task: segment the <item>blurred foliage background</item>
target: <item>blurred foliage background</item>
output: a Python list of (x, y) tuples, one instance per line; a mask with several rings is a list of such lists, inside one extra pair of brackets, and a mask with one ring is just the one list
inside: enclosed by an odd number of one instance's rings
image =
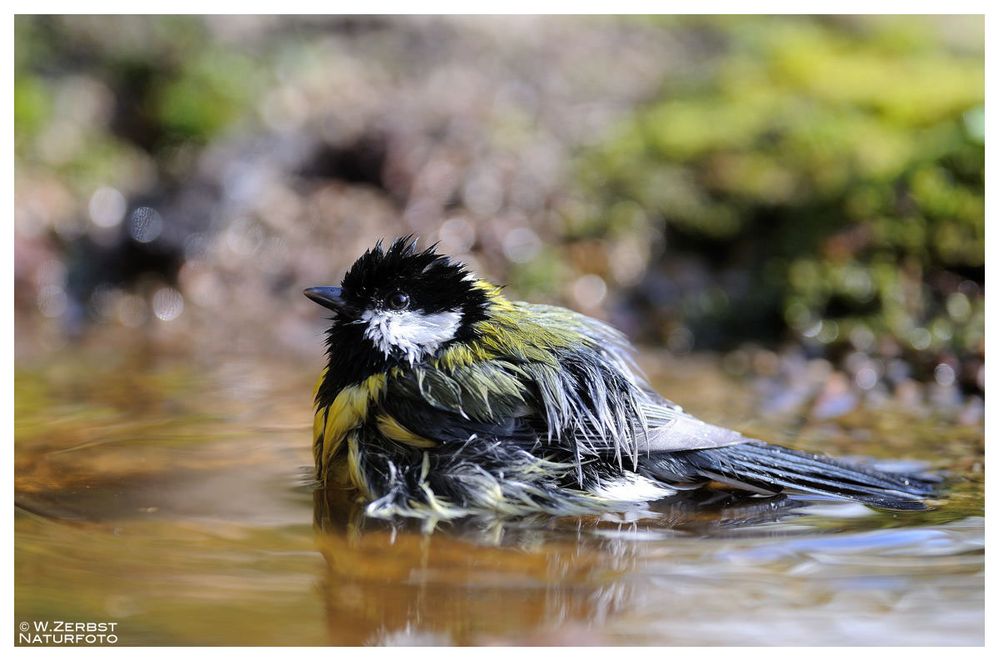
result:
[(679, 354), (716, 351), (732, 375), (757, 374), (793, 384), (805, 376), (819, 389), (838, 389), (831, 414), (856, 401), (906, 400), (984, 409), (984, 20), (980, 17), (57, 17), (17, 16), (15, 21), (16, 297), (18, 360), (106, 337), (123, 337), (218, 362), (228, 351), (317, 355), (320, 315), (299, 293), (304, 286), (333, 282), (374, 240), (414, 232), (524, 298), (563, 304), (611, 320), (640, 342)]

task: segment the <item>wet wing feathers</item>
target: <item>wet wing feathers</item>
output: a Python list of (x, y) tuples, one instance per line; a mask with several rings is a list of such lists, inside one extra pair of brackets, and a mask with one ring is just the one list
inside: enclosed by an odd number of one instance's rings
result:
[(484, 361), (470, 367), (463, 367), (453, 370), (445, 370), (429, 366), (417, 366), (402, 376), (390, 380), (389, 400), (398, 397), (411, 400), (460, 417), (481, 422), (501, 420), (524, 415), (529, 386), (521, 378), (520, 370), (514, 365), (503, 361)]
[(416, 367), (402, 376), (390, 380), (381, 405), (382, 409), (415, 434), (444, 443), (463, 443), (474, 438), (530, 443), (535, 442), (539, 423), (533, 409), (528, 405), (526, 386), (508, 371), (512, 366), (492, 361), (450, 372), (432, 367)]
[(442, 442), (465, 442), (474, 437), (529, 445), (556, 444), (571, 450), (577, 457), (600, 456), (635, 460), (650, 453), (719, 447), (747, 441), (741, 434), (699, 421), (653, 391), (633, 363), (629, 344), (620, 333), (599, 321), (559, 308), (530, 305), (532, 319), (573, 327), (585, 340), (570, 348), (553, 350), (558, 360), (551, 363), (525, 360), (520, 355), (491, 359), (448, 370), (423, 363), (389, 380), (382, 408), (415, 434)]

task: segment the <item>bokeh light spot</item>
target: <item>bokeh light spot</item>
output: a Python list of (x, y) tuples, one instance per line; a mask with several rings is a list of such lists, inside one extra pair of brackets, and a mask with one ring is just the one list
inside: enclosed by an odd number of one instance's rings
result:
[(94, 192), (89, 202), (88, 209), (91, 221), (99, 227), (106, 228), (117, 226), (124, 218), (127, 208), (126, 198), (116, 189), (109, 187), (101, 187)]
[(170, 321), (175, 319), (180, 316), (184, 308), (184, 300), (182, 294), (176, 289), (169, 287), (163, 287), (156, 291), (152, 298), (152, 309), (155, 316), (162, 321)]
[(534, 258), (540, 251), (542, 247), (542, 241), (535, 232), (528, 228), (521, 227), (513, 229), (505, 235), (502, 242), (504, 255), (512, 261), (518, 263), (525, 263)]
[(68, 298), (65, 291), (61, 286), (55, 285), (46, 285), (39, 291), (37, 303), (40, 312), (45, 316), (51, 318), (61, 317), (65, 312), (68, 306)]
[(156, 210), (150, 207), (138, 207), (131, 215), (128, 226), (129, 235), (136, 241), (142, 243), (150, 243), (159, 237), (163, 228), (163, 223), (162, 218)]
[(937, 365), (934, 371), (934, 378), (938, 384), (945, 387), (950, 386), (955, 382), (956, 376), (954, 369), (949, 365), (945, 363), (942, 363)]
[(600, 276), (593, 274), (588, 274), (582, 276), (575, 280), (572, 289), (573, 297), (580, 306), (588, 308), (593, 308), (600, 304), (606, 296), (607, 292), (607, 286), (604, 280)]

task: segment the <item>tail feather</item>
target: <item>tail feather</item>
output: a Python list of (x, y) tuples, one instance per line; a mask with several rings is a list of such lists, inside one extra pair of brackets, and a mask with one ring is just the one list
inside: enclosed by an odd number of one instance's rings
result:
[(922, 500), (934, 494), (935, 488), (929, 480), (908, 475), (887, 473), (870, 468), (854, 466), (843, 461), (753, 441), (730, 446), (649, 456), (644, 465), (647, 472), (663, 481), (686, 484), (698, 481), (711, 480), (762, 493), (778, 493), (786, 489), (810, 493), (848, 498), (879, 507), (904, 510), (925, 509)]

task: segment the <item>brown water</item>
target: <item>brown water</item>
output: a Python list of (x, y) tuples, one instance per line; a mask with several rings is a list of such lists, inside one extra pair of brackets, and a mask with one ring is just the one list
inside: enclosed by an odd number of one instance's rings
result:
[(349, 645), (397, 643), (474, 644), (822, 644), (975, 645), (983, 643), (984, 518), (981, 471), (982, 429), (884, 410), (823, 422), (757, 419), (752, 388), (724, 377), (711, 360), (693, 359), (652, 370), (663, 392), (704, 417), (802, 448), (921, 460), (956, 473), (951, 495), (927, 512), (891, 513), (831, 500), (737, 498), (730, 494), (700, 493), (619, 515), (511, 521), (475, 520), (424, 530), (418, 523), (365, 520), (357, 509), (311, 490), (310, 477), (310, 392), (316, 366), (297, 360), (219, 360), (216, 367), (194, 369), (185, 357), (151, 356), (139, 350), (76, 352), (63, 350), (45, 359), (20, 360), (16, 377), (15, 518), (15, 623), (42, 621), (117, 622), (118, 645), (197, 644)]

